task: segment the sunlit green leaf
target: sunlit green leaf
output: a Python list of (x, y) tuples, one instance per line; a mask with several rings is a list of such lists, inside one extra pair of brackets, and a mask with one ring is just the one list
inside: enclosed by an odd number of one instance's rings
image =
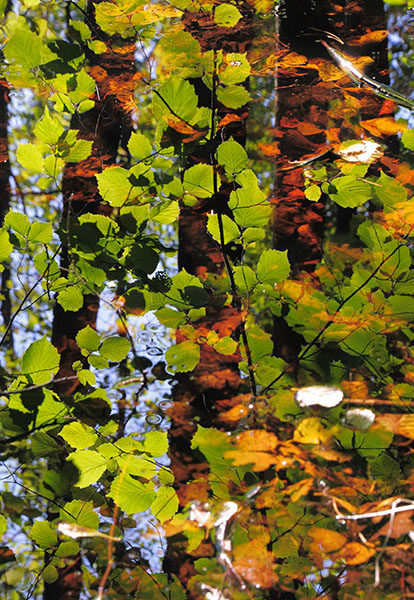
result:
[[(210, 214), (208, 217), (207, 229), (210, 234), (216, 242), (221, 243), (227, 244), (236, 239), (240, 237), (240, 231), (237, 225), (231, 218), (226, 215), (220, 215), (220, 217), (216, 214)], [(223, 239), (221, 234), (220, 222), (222, 223)]]
[(155, 499), (151, 505), (151, 510), (154, 516), (162, 523), (168, 520), (176, 514), (179, 505), (179, 501), (176, 493), (172, 486), (162, 486), (157, 492)]
[(97, 482), (100, 477), (102, 476), (106, 469), (106, 460), (98, 452), (91, 450), (85, 450), (81, 449), (69, 454), (68, 458), (75, 466), (79, 472), (79, 478), (75, 485), (80, 488), (88, 487), (90, 485)]
[(129, 514), (139, 513), (145, 511), (150, 507), (156, 496), (152, 482), (142, 483), (126, 473), (120, 473), (114, 480), (111, 486), (110, 491), (107, 495), (124, 511)]
[(42, 150), (41, 146), (30, 143), (25, 144), (19, 144), (16, 154), (17, 159), (20, 164), (27, 170), (34, 173), (42, 173), (44, 168), (44, 159)]
[(88, 325), (79, 331), (76, 336), (76, 340), (80, 348), (83, 348), (91, 352), (95, 351), (100, 347), (101, 339), (98, 333)]
[(247, 90), (243, 86), (239, 85), (231, 85), (227, 87), (218, 86), (217, 91), (217, 97), (220, 102), (225, 106), (229, 108), (234, 109), (240, 108), (249, 102), (250, 96)]
[(33, 385), (41, 385), (49, 382), (53, 376), (57, 373), (60, 361), (60, 356), (55, 347), (44, 337), (30, 345), (24, 353), (21, 364), (21, 371)]
[[(212, 165), (202, 164), (198, 164), (191, 167), (185, 171), (183, 183), (184, 189), (189, 193), (200, 198), (209, 198), (214, 192), (214, 173)], [(217, 185), (220, 185), (218, 180)]]
[(220, 165), (224, 166), (227, 177), (233, 177), (247, 167), (248, 163), (248, 157), (244, 148), (237, 142), (232, 139), (220, 144), (217, 150), (217, 160)]
[(257, 265), (257, 278), (263, 283), (267, 283), (272, 284), (281, 282), (288, 277), (290, 270), (290, 265), (287, 256), (287, 251), (266, 250), (261, 256)]
[(97, 433), (90, 427), (84, 423), (74, 422), (64, 426), (59, 434), (71, 447), (78, 449), (84, 449), (94, 444), (97, 439)]
[(83, 305), (84, 300), (83, 295), (80, 289), (76, 286), (69, 286), (60, 292), (57, 297), (57, 300), (64, 310), (71, 311), (78, 311)]
[(217, 24), (221, 26), (228, 27), (232, 27), (238, 23), (242, 16), (239, 10), (232, 4), (223, 3), (217, 6), (214, 11), (214, 19)]
[(110, 361), (115, 362), (119, 362), (125, 359), (131, 347), (130, 341), (123, 337), (116, 336), (112, 336), (104, 340), (99, 350), (100, 354), (105, 358)]
[(200, 348), (198, 344), (190, 341), (186, 341), (175, 345), (168, 349), (165, 355), (169, 372), (173, 373), (178, 372), (185, 372), (192, 371), (198, 363), (200, 359)]

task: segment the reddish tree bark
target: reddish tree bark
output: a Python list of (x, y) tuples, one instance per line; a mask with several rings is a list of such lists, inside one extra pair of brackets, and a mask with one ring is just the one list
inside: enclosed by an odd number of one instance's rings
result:
[[(71, 122), (71, 128), (80, 130), (77, 137), (93, 141), (91, 156), (82, 162), (68, 164), (64, 171), (62, 186), (63, 198), (62, 227), (63, 231), (73, 226), (72, 218), (88, 212), (106, 214), (111, 211), (108, 205), (104, 205), (98, 191), (96, 175), (106, 167), (116, 162), (120, 143), (123, 136), (127, 137), (131, 128), (130, 114), (127, 105), (134, 92), (134, 62), (135, 40), (119, 40), (118, 52), (113, 52), (112, 45), (114, 39), (109, 37), (98, 28), (94, 16), (94, 5), (99, 4), (101, 0), (88, 1), (87, 12), (88, 23), (94, 35), (107, 44), (107, 51), (98, 55), (89, 52), (89, 74), (96, 80), (97, 92), (94, 98), (95, 104), (92, 109), (80, 115), (75, 113)], [(99, 302), (98, 296), (88, 293), (84, 298), (83, 308), (76, 312), (64, 311), (57, 302), (54, 309), (52, 341), (61, 355), (60, 368), (57, 378), (68, 378), (65, 382), (56, 385), (55, 390), (62, 396), (70, 397), (79, 386), (72, 367), (75, 361), (84, 361), (76, 342), (76, 336), (79, 330), (88, 325), (95, 329)], [(55, 582), (45, 584), (44, 600), (76, 600), (81, 595), (82, 585), (81, 556), (79, 555), (58, 570), (59, 576)], [(69, 245), (64, 247), (61, 256), (61, 269), (65, 275), (71, 263)]]
[[(338, 81), (332, 81), (328, 76), (322, 79), (321, 74), (324, 70), (328, 73), (333, 61), (317, 38), (327, 36), (323, 32), (329, 32), (341, 38), (347, 47), (355, 49), (358, 54), (365, 52), (360, 40), (371, 31), (387, 29), (383, 3), (378, 0), (367, 0), (363, 2), (336, 2), (325, 0), (316, 3), (311, 0), (300, 2), (289, 0), (280, 5), (280, 38), (279, 61), (282, 65), (276, 72), (277, 109), (275, 134), (280, 151), (276, 168), (274, 203), (274, 247), (280, 250), (287, 250), (293, 277), (300, 278), (312, 273), (321, 259), (326, 217), (324, 194), (318, 202), (308, 201), (305, 196), (304, 166), (300, 161), (313, 160), (320, 156), (322, 160), (332, 160), (332, 155), (328, 152), (332, 145), (358, 136), (344, 109), (345, 93), (354, 94), (360, 102), (361, 119), (369, 119), (378, 116), (383, 101), (368, 91), (358, 89), (346, 75)], [(281, 316), (274, 321), (274, 334), (275, 354), (283, 358), (298, 371), (297, 359), (304, 339), (290, 328)], [(375, 65), (376, 72), (380, 72), (386, 64), (386, 38), (370, 44), (369, 51), (379, 58)], [(341, 227), (346, 230), (350, 211), (339, 209)], [(295, 67), (292, 58), (298, 54), (306, 59)], [(340, 101), (339, 108), (332, 103), (335, 99)], [(296, 169), (293, 161), (299, 161)]]
[[(201, 355), (200, 362), (190, 375), (184, 374), (180, 375), (174, 388), (174, 406), (169, 412), (171, 423), (169, 434), (171, 467), (175, 477), (175, 487), (182, 507), (195, 500), (209, 500), (208, 465), (191, 447), (191, 440), (199, 424), (205, 427), (220, 427), (220, 413), (237, 403), (237, 398), (243, 387), (238, 365), (240, 358), (238, 354), (228, 356), (220, 354), (207, 344), (201, 344)], [(222, 214), (229, 213), (228, 204), (230, 189), (223, 185), (213, 197), (199, 202), (195, 207), (181, 206), (179, 221), (179, 266), (204, 281), (209, 274), (224, 277), (226, 273), (226, 259), (224, 255), (230, 249), (218, 247), (206, 230), (207, 214), (212, 211)], [(253, 36), (253, 18), (251, 6), (246, 2), (237, 6), (244, 17), (234, 28), (220, 27), (213, 21), (212, 14), (204, 12), (185, 12), (183, 18), (184, 26), (200, 44), (202, 51), (245, 52), (250, 44)], [(238, 340), (242, 319), (237, 297), (230, 306), (226, 306), (221, 295), (211, 290), (206, 307), (206, 316), (192, 324), (201, 338), (213, 330), (221, 336), (232, 336)], [(191, 589), (190, 580), (195, 573), (193, 561), (201, 556), (213, 556), (216, 550), (208, 540), (189, 556), (186, 552), (184, 538), (179, 535), (169, 538), (164, 565), (165, 571), (178, 576), (191, 598), (199, 598), (199, 590)], [(231, 137), (243, 145), (245, 140), (245, 122), (242, 120), (228, 125), (211, 140), (202, 145), (198, 145), (189, 157), (188, 166), (202, 162), (210, 164), (217, 168), (214, 157), (218, 144)], [(218, 103), (214, 93), (207, 88), (201, 80), (191, 80), (199, 97), (199, 105), (213, 107), (221, 118), (230, 112), (247, 117), (246, 106), (234, 112)], [(179, 329), (177, 336), (177, 343), (186, 338)]]

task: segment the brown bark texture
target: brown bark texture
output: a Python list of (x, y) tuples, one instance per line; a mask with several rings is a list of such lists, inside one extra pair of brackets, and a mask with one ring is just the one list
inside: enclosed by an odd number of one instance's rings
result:
[[(205, 343), (201, 345), (201, 360), (191, 374), (183, 374), (178, 377), (173, 392), (174, 404), (169, 413), (171, 424), (169, 435), (171, 467), (175, 477), (175, 487), (182, 507), (196, 500), (207, 501), (210, 496), (208, 477), (208, 465), (202, 457), (191, 448), (191, 440), (199, 424), (205, 427), (220, 427), (220, 413), (236, 405), (238, 395), (243, 392), (243, 382), (240, 376), (238, 364), (240, 358), (237, 354), (228, 356), (218, 353)], [(179, 266), (204, 281), (207, 276), (221, 278), (226, 276), (225, 253), (237, 252), (237, 248), (221, 248), (209, 235), (206, 228), (207, 214), (212, 210), (217, 214), (229, 214), (228, 202), (231, 189), (223, 185), (212, 197), (191, 207), (181, 206), (179, 221)], [(236, 26), (231, 28), (218, 26), (210, 13), (185, 11), (183, 18), (184, 27), (200, 44), (203, 51), (246, 52), (254, 35), (252, 8), (247, 1), (238, 5), (243, 17)], [(197, 145), (189, 154), (187, 167), (204, 162), (217, 168), (214, 157), (216, 150), (220, 143), (231, 137), (243, 145), (245, 141), (245, 120), (248, 114), (246, 106), (233, 112), (218, 103), (213, 90), (209, 90), (201, 80), (193, 79), (193, 84), (199, 99), (199, 106), (214, 107), (220, 120), (230, 112), (242, 114), (243, 120), (230, 123), (212, 139), (202, 145)], [(230, 306), (224, 304), (225, 296), (211, 291), (206, 307), (206, 316), (192, 324), (201, 338), (213, 330), (221, 336), (239, 337), (242, 318), (237, 297)], [(195, 573), (193, 562), (201, 556), (214, 556), (215, 550), (210, 541), (203, 542), (191, 556), (187, 554), (181, 535), (168, 537), (168, 547), (164, 563), (164, 571), (177, 575), (188, 592), (190, 598), (199, 598), (199, 591), (188, 587), (189, 581)], [(185, 335), (179, 329), (176, 342), (184, 341)]]
[[(360, 132), (355, 130), (355, 112), (350, 105), (359, 103), (359, 119), (366, 121), (375, 118), (384, 107), (384, 101), (368, 90), (359, 88), (344, 74), (339, 80), (330, 75), (334, 63), (318, 38), (327, 39), (326, 32), (336, 35), (344, 42), (344, 47), (358, 56), (370, 53), (378, 58), (372, 67), (378, 74), (387, 66), (386, 45), (386, 20), (382, 1), (375, 0), (334, 2), (330, 0), (312, 1), (285, 0), (279, 8), (279, 44), (276, 74), (276, 125), (274, 133), (280, 152), (275, 163), (275, 190), (272, 200), (275, 208), (273, 227), (274, 247), (279, 250), (287, 250), (293, 276), (300, 279), (313, 272), (322, 257), (325, 227), (330, 224), (325, 212), (326, 198), (323, 194), (318, 202), (309, 201), (305, 196), (306, 165), (317, 159), (332, 161), (332, 151), (344, 141), (357, 138)], [(292, 365), (294, 374), (298, 371), (297, 359), (304, 340), (287, 325), (282, 316), (274, 320), (274, 336), (275, 353)], [(346, 233), (350, 210), (338, 208), (338, 222)], [(368, 35), (373, 31), (383, 31), (383, 38)], [(391, 104), (389, 114), (394, 111)]]
[[(80, 115), (75, 113), (71, 122), (71, 128), (79, 130), (78, 138), (93, 141), (91, 155), (85, 160), (65, 166), (62, 185), (63, 203), (61, 229), (68, 235), (68, 242), (63, 247), (60, 264), (62, 272), (66, 274), (71, 265), (70, 246), (70, 228), (76, 226), (75, 218), (88, 212), (96, 214), (107, 214), (110, 210), (108, 206), (103, 204), (99, 192), (95, 175), (99, 173), (106, 167), (116, 163), (119, 147), (124, 137), (128, 138), (131, 127), (130, 114), (127, 105), (134, 92), (134, 62), (135, 40), (120, 40), (115, 53), (112, 44), (114, 40), (99, 30), (94, 18), (94, 7), (100, 0), (88, 3), (87, 11), (88, 21), (95, 36), (107, 44), (107, 51), (98, 55), (89, 52), (89, 73), (96, 81), (95, 105), (92, 109)], [(84, 296), (83, 307), (77, 312), (64, 311), (57, 302), (54, 309), (52, 341), (61, 355), (60, 369), (57, 378), (68, 380), (56, 385), (55, 389), (62, 397), (70, 397), (79, 386), (79, 381), (74, 378), (73, 363), (84, 359), (76, 343), (76, 336), (79, 330), (87, 326), (95, 328), (100, 299), (92, 293)], [(78, 600), (82, 590), (82, 558), (78, 555), (58, 570), (59, 576), (55, 582), (45, 584), (44, 600)]]

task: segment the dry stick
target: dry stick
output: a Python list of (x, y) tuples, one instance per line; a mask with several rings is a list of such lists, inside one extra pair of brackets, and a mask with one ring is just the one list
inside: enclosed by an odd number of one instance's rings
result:
[(298, 362), (305, 358), (311, 348), (316, 345), (316, 344), (329, 327), (335, 323), (335, 317), (347, 302), (363, 289), (367, 284), (393, 255), (403, 247), (406, 245), (400, 244), (386, 257), (380, 263), (366, 279), (363, 283), (359, 285), (356, 289), (340, 302), (331, 319), (329, 319), (323, 327), (302, 352), (295, 361), (290, 364), (269, 384), (263, 389), (263, 393), (270, 389), (274, 384), (286, 374), (287, 370), (294, 362)]

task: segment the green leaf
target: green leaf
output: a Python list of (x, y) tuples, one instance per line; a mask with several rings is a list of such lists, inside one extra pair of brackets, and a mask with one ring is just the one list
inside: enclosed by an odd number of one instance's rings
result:
[(46, 521), (41, 521), (39, 520), (34, 522), (29, 535), (32, 540), (39, 546), (43, 549), (49, 548), (55, 546), (58, 540), (57, 532), (50, 522)]
[(7, 60), (13, 63), (14, 62), (29, 71), (42, 63), (42, 51), (47, 49), (40, 38), (26, 27), (17, 29), (7, 43), (3, 50), (4, 55)]
[(151, 503), (151, 510), (155, 518), (156, 518), (162, 523), (172, 518), (177, 513), (179, 505), (179, 501), (175, 490), (170, 486), (162, 486), (157, 492), (155, 500)]
[(93, 509), (93, 501), (88, 501), (75, 499), (66, 503), (60, 510), (60, 520), (72, 523), (76, 523), (82, 526), (91, 528), (92, 529), (99, 529), (99, 516)]
[(226, 177), (234, 179), (236, 174), (241, 172), (248, 164), (248, 157), (244, 148), (237, 142), (231, 139), (220, 144), (217, 150), (217, 160), (219, 165), (222, 165), (225, 169)]
[(240, 108), (245, 105), (250, 101), (250, 96), (248, 92), (245, 88), (240, 85), (231, 85), (225, 88), (221, 86), (218, 86), (217, 91), (217, 97), (220, 102), (225, 106), (232, 109), (236, 109)]
[(395, 205), (407, 201), (407, 191), (401, 182), (387, 175), (382, 170), (380, 176), (377, 182), (380, 187), (375, 186), (375, 195), (382, 203), (387, 208), (391, 208)]
[(7, 529), (7, 520), (5, 516), (4, 515), (0, 515), (0, 537), (3, 536)]
[(247, 244), (250, 243), (263, 240), (265, 238), (266, 234), (265, 230), (263, 228), (255, 227), (248, 227), (248, 228), (244, 230), (242, 236), (243, 242)]
[(143, 512), (149, 508), (154, 500), (156, 495), (153, 488), (152, 480), (147, 483), (142, 483), (133, 478), (127, 473), (120, 473), (114, 480), (111, 486), (110, 491), (107, 495), (126, 513), (131, 514)]
[(97, 369), (106, 369), (109, 367), (109, 363), (107, 359), (99, 355), (95, 355), (93, 354), (89, 356), (88, 357), (88, 361), (91, 366)]
[(401, 470), (397, 462), (390, 456), (383, 452), (375, 459), (369, 460), (370, 472), (372, 476), (376, 479), (381, 479), (388, 482), (396, 482), (400, 479), (402, 475)]
[(259, 361), (256, 368), (255, 373), (257, 381), (261, 386), (265, 387), (271, 384), (283, 371), (286, 367), (286, 363), (280, 358), (272, 356), (263, 356)]
[(195, 343), (190, 341), (186, 341), (175, 345), (168, 349), (165, 356), (167, 363), (169, 373), (192, 371), (198, 363), (200, 359), (200, 347)]
[(329, 194), (331, 199), (341, 206), (347, 208), (354, 208), (362, 205), (372, 198), (372, 192), (370, 184), (364, 181), (360, 181), (350, 174), (345, 176), (336, 178), (331, 183), (335, 188), (337, 192)]
[(240, 291), (251, 291), (257, 285), (258, 281), (255, 273), (250, 267), (246, 266), (237, 266), (233, 268), (235, 284)]
[(308, 200), (316, 202), (320, 199), (322, 193), (320, 188), (317, 184), (312, 184), (305, 188), (305, 196)]
[(48, 244), (52, 239), (53, 235), (53, 231), (52, 224), (50, 223), (35, 222), (31, 225), (28, 237), (28, 241), (41, 243), (44, 244)]
[(185, 323), (186, 319), (185, 313), (176, 310), (168, 307), (163, 308), (158, 310), (155, 314), (160, 323), (169, 328), (176, 329), (181, 325)]
[(168, 200), (157, 204), (151, 208), (150, 214), (150, 218), (155, 222), (163, 225), (172, 224), (178, 220), (179, 212), (179, 207), (178, 202), (172, 200)]
[(68, 459), (75, 465), (79, 472), (79, 478), (75, 485), (80, 488), (88, 487), (90, 484), (96, 483), (106, 470), (106, 459), (101, 456), (98, 452), (90, 450), (85, 450), (78, 450), (68, 455)]
[(5, 261), (10, 258), (10, 255), (13, 250), (13, 246), (9, 240), (9, 235), (6, 227), (2, 227), (0, 230), (0, 262)]
[(44, 337), (30, 345), (24, 353), (21, 364), (21, 373), (26, 376), (29, 382), (35, 385), (42, 385), (48, 383), (57, 372), (59, 368), (60, 360), (60, 355), (54, 346)]
[(99, 350), (100, 355), (108, 360), (112, 362), (119, 362), (125, 359), (129, 352), (131, 348), (130, 342), (126, 338), (118, 336), (112, 336), (104, 340)]
[(61, 136), (64, 132), (64, 128), (56, 117), (51, 117), (48, 107), (46, 107), (42, 119), (38, 121), (33, 131), (36, 137), (41, 141), (50, 145), (55, 145), (58, 141)]
[(43, 173), (44, 169), (44, 160), (43, 156), (42, 147), (38, 145), (30, 143), (24, 144), (19, 143), (16, 154), (16, 157), (18, 161), (22, 166), (25, 170), (35, 173)]
[(273, 342), (270, 334), (267, 333), (257, 326), (251, 326), (247, 331), (247, 337), (251, 355), (253, 362), (256, 363), (260, 361), (264, 357), (272, 354), (273, 348)]
[(85, 386), (87, 385), (91, 386), (95, 386), (96, 384), (96, 379), (94, 373), (93, 373), (87, 369), (82, 369), (79, 371), (77, 371), (77, 375), (80, 383)]
[(240, 12), (234, 5), (225, 3), (221, 4), (214, 9), (214, 21), (219, 25), (225, 27), (234, 27), (242, 17)]
[(262, 227), (266, 226), (273, 209), (262, 191), (256, 186), (243, 187), (231, 192), (230, 197), (229, 206), (232, 210), (235, 221), (242, 227)]
[(245, 53), (229, 53), (225, 55), (221, 68), (225, 67), (224, 70), (220, 70), (219, 77), (221, 83), (227, 85), (236, 84), (245, 81), (250, 74), (251, 69), (249, 61), (248, 61)]
[(77, 422), (73, 422), (64, 426), (59, 434), (71, 447), (78, 449), (84, 449), (93, 445), (98, 438), (98, 437), (94, 429), (85, 424)]
[(138, 160), (144, 160), (152, 155), (152, 147), (150, 142), (146, 136), (140, 133), (132, 132), (128, 144), (128, 149), (132, 157)]
[[(223, 241), (225, 245), (236, 239), (240, 238), (240, 231), (238, 226), (231, 218), (226, 215), (221, 215), (222, 222), (223, 228)], [(207, 229), (208, 231), (215, 241), (221, 244), (222, 240), (221, 239), (219, 223), (219, 216), (216, 214), (209, 214), (208, 216)]]
[(136, 196), (133, 190), (134, 189), (129, 179), (130, 174), (128, 170), (121, 167), (107, 167), (104, 171), (96, 176), (98, 183), (99, 192), (104, 200), (114, 207), (121, 207), (128, 200), (133, 200)]
[(58, 579), (59, 575), (57, 568), (53, 565), (48, 563), (42, 571), (42, 577), (45, 582), (50, 584), (55, 582)]
[(403, 144), (406, 148), (410, 150), (414, 150), (414, 130), (412, 129), (405, 129), (402, 134), (401, 140)]
[(61, 291), (57, 296), (57, 300), (62, 307), (66, 311), (72, 311), (76, 312), (82, 308), (84, 300), (83, 295), (79, 288), (75, 285), (72, 285)]
[(91, 154), (93, 142), (88, 140), (80, 139), (75, 142), (75, 143), (70, 149), (67, 155), (64, 157), (67, 162), (79, 162), (88, 158)]
[(88, 325), (86, 327), (80, 330), (76, 336), (76, 341), (79, 347), (88, 351), (88, 352), (92, 352), (97, 351), (101, 343), (101, 339), (98, 333)]
[(20, 234), (24, 236), (27, 236), (30, 230), (31, 225), (27, 215), (19, 212), (13, 211), (9, 211), (6, 216), (4, 222), (6, 227), (8, 227), (15, 232)]
[(46, 456), (52, 453), (55, 453), (60, 450), (61, 446), (47, 433), (42, 431), (38, 431), (31, 435), (31, 451), (35, 457), (41, 457)]
[(192, 85), (186, 80), (173, 76), (154, 93), (153, 98), (153, 112), (156, 119), (161, 120), (166, 116), (173, 114), (187, 122), (189, 122), (196, 113), (198, 106), (197, 96)]
[[(71, 100), (74, 104), (79, 104), (87, 100), (95, 93), (96, 89), (96, 81), (83, 69), (78, 73), (70, 80), (71, 88), (69, 92), (69, 96)], [(88, 102), (89, 109), (94, 106), (93, 101), (91, 104)], [(79, 105), (78, 110), (81, 109)]]
[(237, 342), (230, 337), (227, 336), (222, 338), (213, 346), (216, 351), (224, 355), (230, 355), (236, 352), (238, 346)]
[(146, 434), (143, 446), (144, 446), (144, 450), (150, 454), (154, 457), (158, 457), (164, 455), (168, 450), (168, 440), (166, 432), (155, 431), (151, 431)]
[(287, 256), (287, 251), (279, 251), (270, 249), (263, 252), (258, 262), (257, 269), (257, 278), (263, 283), (273, 284), (282, 282), (287, 278), (290, 272), (290, 265)]
[[(184, 176), (183, 184), (185, 191), (199, 198), (209, 198), (214, 192), (214, 175), (213, 166), (201, 163), (192, 167), (191, 167), (185, 171)], [(219, 181), (217, 184), (219, 188)]]

